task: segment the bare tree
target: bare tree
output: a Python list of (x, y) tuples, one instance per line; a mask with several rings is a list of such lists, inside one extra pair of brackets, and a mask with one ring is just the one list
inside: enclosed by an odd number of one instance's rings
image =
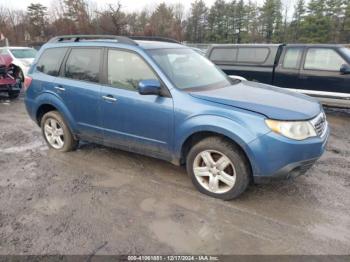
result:
[(3, 18), (5, 23), (4, 32), (3, 32), (5, 36), (9, 39), (10, 43), (16, 44), (24, 41), (25, 39), (27, 23), (25, 13), (21, 10), (16, 10), (8, 8), (4, 8), (5, 12), (3, 14)]
[(98, 12), (98, 19), (97, 17), (99, 27), (101, 28), (103, 32), (118, 35), (125, 34), (127, 21), (126, 14), (121, 10), (122, 6), (120, 2), (119, 1), (116, 5), (109, 4), (108, 9), (102, 12)]
[(172, 28), (172, 37), (179, 41), (182, 41), (184, 36), (185, 21), (184, 16), (185, 18), (184, 6), (180, 3), (173, 5), (173, 10), (174, 18)]
[(88, 2), (83, 0), (63, 0), (64, 5), (65, 17), (65, 18), (70, 20), (74, 22), (76, 26), (76, 30), (80, 33), (91, 33), (92, 29), (91, 22), (91, 18), (90, 16)]
[(173, 7), (169, 6), (168, 6), (164, 3), (162, 3), (157, 6), (155, 10), (152, 14), (150, 19), (150, 23), (151, 35), (163, 36), (168, 37), (172, 37), (173, 33), (172, 32), (172, 27), (174, 23), (174, 18)]
[(46, 20), (47, 12), (47, 7), (44, 6), (39, 3), (37, 4), (31, 3), (27, 8), (28, 28), (29, 31), (31, 35), (32, 36), (36, 38), (35, 40), (40, 41), (44, 39), (45, 37), (45, 33), (47, 26)]
[(282, 4), (292, 0), (264, 0), (262, 5), (258, 5), (255, 0), (216, 0), (210, 7), (205, 4), (204, 0), (192, 0), (191, 9), (186, 17), (184, 8), (182, 4), (170, 5), (164, 2), (149, 9), (145, 8), (139, 12), (125, 12), (120, 2), (108, 5), (104, 8), (98, 9), (97, 0), (54, 0), (48, 9), (38, 4), (29, 4), (27, 12), (17, 9), (12, 9), (0, 4), (0, 32), (9, 39), (11, 44), (18, 44), (24, 41), (37, 40), (45, 40), (52, 36), (64, 34), (88, 34), (101, 33), (121, 35), (142, 35), (171, 37), (181, 41), (186, 40), (192, 42), (216, 42), (220, 43), (241, 42), (317, 42), (321, 43), (332, 42), (350, 42), (350, 0), (293, 0), (297, 4), (294, 9), (294, 16), (288, 20), (287, 8), (283, 9)]

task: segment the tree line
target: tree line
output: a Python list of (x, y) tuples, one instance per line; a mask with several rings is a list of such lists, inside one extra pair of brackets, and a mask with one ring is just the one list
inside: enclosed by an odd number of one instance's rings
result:
[(152, 10), (147, 9), (137, 12), (125, 12), (121, 3), (111, 4), (101, 10), (93, 2), (85, 0), (58, 0), (49, 8), (39, 3), (31, 3), (26, 10), (14, 10), (0, 5), (0, 33), (9, 39), (11, 44), (38, 41), (47, 41), (51, 36), (66, 34), (103, 34), (149, 36), (162, 36), (195, 43), (279, 43), (283, 42), (294, 43), (350, 43), (350, 0), (309, 0), (306, 4), (305, 0), (297, 0), (293, 9), (293, 14), (289, 14), (290, 7), (284, 6), (280, 0), (265, 0), (261, 6), (250, 0), (216, 0), (212, 6), (208, 7), (203, 0), (196, 0), (192, 2), (190, 10), (186, 12), (182, 4), (170, 5), (164, 2), (159, 4)]

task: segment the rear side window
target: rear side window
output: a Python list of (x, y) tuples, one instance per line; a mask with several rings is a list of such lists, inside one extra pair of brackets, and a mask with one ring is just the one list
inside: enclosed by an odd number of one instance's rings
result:
[(269, 53), (269, 49), (260, 47), (258, 48), (244, 48), (240, 47), (238, 52), (237, 61), (239, 63), (249, 63), (258, 64), (262, 63), (266, 60)]
[(305, 60), (304, 68), (306, 69), (315, 70), (338, 71), (339, 71), (342, 65), (347, 63), (344, 60), (335, 50), (327, 48), (309, 48)]
[(229, 62), (239, 64), (260, 64), (264, 63), (267, 58), (269, 54), (269, 48), (263, 47), (231, 47), (233, 48), (227, 47), (214, 47), (211, 52), (210, 56), (210, 60), (217, 62)]
[(210, 60), (215, 61), (229, 62), (233, 62), (236, 61), (237, 52), (237, 48), (213, 48), (213, 49), (210, 55)]
[(299, 68), (299, 64), (302, 56), (303, 50), (302, 48), (288, 48), (285, 54), (283, 62), (283, 68), (292, 69), (297, 69)]
[(68, 48), (51, 48), (53, 49), (48, 49), (44, 51), (44, 52), (39, 59), (36, 69), (41, 72), (52, 76), (58, 76), (61, 64), (66, 53), (67, 49)]
[(77, 80), (92, 82), (99, 82), (100, 68), (101, 49), (95, 48), (75, 48), (77, 49), (72, 49), (66, 62), (65, 69), (64, 73), (65, 77)]

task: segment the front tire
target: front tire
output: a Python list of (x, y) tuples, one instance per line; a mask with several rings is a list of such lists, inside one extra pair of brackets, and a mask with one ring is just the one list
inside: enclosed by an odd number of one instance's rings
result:
[(59, 112), (55, 111), (51, 111), (43, 115), (41, 122), (42, 133), (48, 146), (51, 148), (61, 152), (67, 152), (75, 150), (77, 148), (79, 141), (75, 139), (68, 126), (63, 118)]
[(194, 185), (200, 192), (213, 197), (225, 200), (230, 200), (236, 198), (245, 191), (249, 184), (251, 176), (250, 166), (243, 152), (233, 143), (223, 138), (214, 136), (203, 139), (191, 148), (187, 156), (186, 167), (188, 175), (189, 174)]

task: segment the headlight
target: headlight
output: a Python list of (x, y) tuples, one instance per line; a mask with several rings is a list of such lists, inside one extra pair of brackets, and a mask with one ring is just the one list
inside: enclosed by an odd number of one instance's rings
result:
[(315, 129), (309, 121), (281, 121), (271, 120), (267, 119), (269, 120), (265, 120), (266, 123), (269, 128), (273, 131), (291, 139), (299, 140), (303, 140), (308, 138), (317, 136)]

